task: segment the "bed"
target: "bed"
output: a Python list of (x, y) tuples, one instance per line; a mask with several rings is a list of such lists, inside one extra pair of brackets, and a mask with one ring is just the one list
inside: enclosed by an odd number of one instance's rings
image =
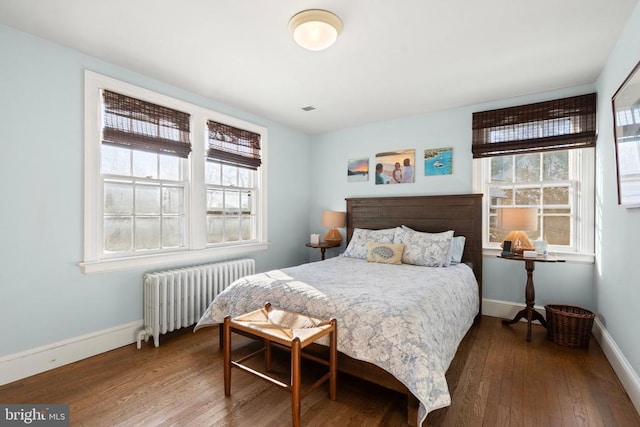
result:
[[(480, 314), (482, 273), (481, 203), (482, 195), (471, 195), (351, 198), (347, 199), (347, 248), (345, 255), (302, 265), (248, 276), (235, 282), (215, 299), (194, 329), (220, 324), (226, 315), (235, 316), (261, 307), (266, 303), (319, 317), (335, 317), (338, 321), (339, 370), (408, 395), (408, 420), (410, 425), (420, 425), (428, 412), (450, 405), (450, 398), (445, 374), (463, 337)], [(365, 237), (396, 236), (424, 237), (425, 232), (437, 237), (451, 229), (456, 237), (465, 236), (464, 251), (459, 263), (443, 267), (372, 262), (362, 259), (363, 247), (356, 249)], [(379, 241), (379, 247), (389, 247), (386, 241)], [(317, 346), (316, 351), (323, 352), (323, 346)], [(380, 230), (370, 234), (368, 230)]]

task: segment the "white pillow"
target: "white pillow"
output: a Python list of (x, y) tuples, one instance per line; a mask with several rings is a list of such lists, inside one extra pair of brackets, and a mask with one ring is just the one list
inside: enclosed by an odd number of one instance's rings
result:
[(465, 236), (453, 236), (452, 242), (451, 263), (461, 263), (466, 239)]
[(396, 231), (395, 228), (375, 230), (355, 228), (349, 244), (342, 256), (367, 260), (367, 245), (369, 242), (382, 243), (394, 243), (394, 239)]
[(402, 262), (406, 264), (434, 267), (446, 267), (450, 265), (451, 258), (453, 231), (451, 230), (440, 233), (425, 233), (397, 227), (394, 244), (404, 244), (405, 248), (402, 258)]

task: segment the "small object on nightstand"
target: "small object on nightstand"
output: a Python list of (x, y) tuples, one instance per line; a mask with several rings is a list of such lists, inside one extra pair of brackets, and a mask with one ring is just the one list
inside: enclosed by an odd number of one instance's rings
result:
[(310, 243), (312, 244), (316, 244), (316, 245), (320, 243), (320, 235), (318, 234), (311, 234), (310, 237)]
[(541, 256), (546, 256), (548, 253), (547, 249), (548, 247), (548, 243), (540, 238), (538, 240), (534, 241), (534, 245), (536, 253)]
[(336, 227), (345, 227), (346, 212), (328, 211), (322, 211), (322, 227), (329, 227), (329, 230), (325, 236), (325, 241), (327, 242), (340, 244), (342, 240), (342, 236)]
[(503, 251), (501, 252), (501, 256), (504, 257), (511, 257), (515, 255), (514, 252), (511, 251), (512, 242), (507, 240), (503, 242)]
[(508, 250), (503, 247), (503, 250), (510, 251), (520, 255), (526, 250), (533, 250), (534, 246), (524, 231), (533, 231), (537, 230), (538, 222), (538, 208), (503, 207), (498, 210), (497, 227), (510, 232), (504, 239), (512, 242), (512, 247)]

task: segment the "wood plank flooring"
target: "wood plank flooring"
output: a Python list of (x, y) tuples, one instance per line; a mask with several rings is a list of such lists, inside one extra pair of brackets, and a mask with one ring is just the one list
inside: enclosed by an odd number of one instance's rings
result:
[[(147, 342), (139, 351), (134, 344), (0, 387), (0, 403), (69, 403), (72, 426), (248, 426), (252, 427), (291, 425), (290, 394), (259, 379), (238, 370), (233, 370), (231, 396), (225, 399), (222, 378), (222, 353), (218, 351), (218, 328), (209, 328), (193, 334), (189, 328), (162, 337), (159, 349)], [(430, 413), (424, 425), (446, 426), (640, 426), (640, 418), (596, 342), (592, 338), (589, 349), (571, 349), (553, 344), (545, 338), (546, 329), (534, 325), (532, 342), (526, 343), (526, 323), (503, 326), (498, 318), (484, 317), (465, 338), (447, 374), (452, 398), (452, 406)], [(302, 426), (406, 426), (406, 399), (399, 394), (341, 373), (338, 379), (337, 401), (329, 401), (326, 385), (315, 390), (302, 400)], [(255, 343), (234, 334), (234, 355), (255, 348)], [(312, 383), (323, 368), (307, 364), (303, 368), (305, 382)], [(275, 371), (284, 378), (288, 375), (286, 355), (282, 354), (275, 361)]]

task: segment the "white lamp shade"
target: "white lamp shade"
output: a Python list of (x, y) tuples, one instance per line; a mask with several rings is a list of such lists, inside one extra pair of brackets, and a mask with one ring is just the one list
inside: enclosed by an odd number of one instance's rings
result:
[(321, 225), (324, 227), (334, 228), (337, 227), (345, 227), (345, 220), (346, 216), (345, 212), (331, 211), (322, 211), (322, 220)]
[(537, 230), (538, 226), (538, 208), (503, 208), (499, 209), (497, 227), (502, 230), (533, 231)]
[(335, 15), (328, 11), (316, 9), (303, 11), (293, 16), (289, 23), (289, 28), (296, 43), (306, 49), (316, 51), (325, 49), (334, 44), (343, 27), (342, 21)]

